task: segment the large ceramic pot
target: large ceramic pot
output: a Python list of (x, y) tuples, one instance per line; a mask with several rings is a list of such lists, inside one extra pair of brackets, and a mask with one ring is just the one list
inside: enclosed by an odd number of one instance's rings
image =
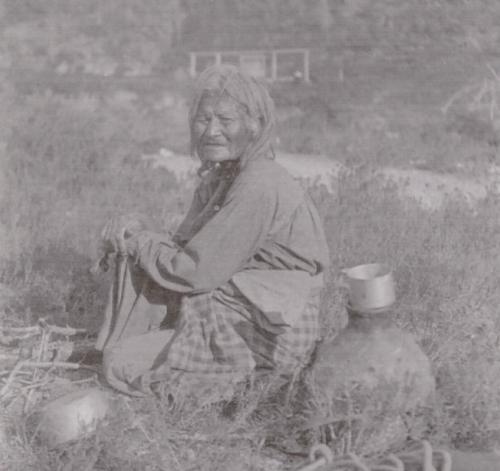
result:
[(323, 437), (339, 448), (339, 452), (354, 452), (367, 455), (387, 450), (408, 436), (405, 421), (412, 412), (416, 414), (432, 397), (435, 385), (429, 361), (411, 334), (400, 329), (393, 323), (393, 313), (389, 310), (382, 311), (378, 308), (376, 313), (361, 313), (348, 308), (349, 319), (347, 327), (333, 340), (323, 342), (317, 350), (315, 360), (304, 378), (308, 400), (306, 420), (311, 428), (326, 428), (328, 437)]

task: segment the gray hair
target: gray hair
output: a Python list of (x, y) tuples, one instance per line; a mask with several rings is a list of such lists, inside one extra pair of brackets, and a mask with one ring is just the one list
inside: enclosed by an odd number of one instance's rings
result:
[(256, 120), (260, 125), (259, 132), (254, 142), (240, 160), (240, 167), (244, 166), (248, 160), (264, 154), (269, 158), (274, 157), (271, 143), (274, 134), (275, 122), (275, 112), (274, 103), (268, 92), (267, 88), (258, 80), (246, 74), (233, 65), (219, 65), (210, 67), (201, 73), (196, 82), (194, 95), (189, 112), (189, 122), (191, 134), (191, 154), (195, 155), (195, 145), (193, 141), (193, 127), (194, 119), (203, 96), (207, 94), (224, 94), (232, 98), (243, 107), (251, 118)]

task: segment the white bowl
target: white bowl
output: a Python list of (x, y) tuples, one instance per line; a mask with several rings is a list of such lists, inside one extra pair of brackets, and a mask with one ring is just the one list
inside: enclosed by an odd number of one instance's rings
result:
[(65, 395), (49, 403), (41, 410), (39, 422), (37, 426), (37, 431), (42, 442), (50, 447), (54, 447), (63, 443), (81, 438), (87, 434), (93, 432), (101, 420), (105, 418), (109, 409), (109, 402), (106, 394), (97, 388), (90, 388)]

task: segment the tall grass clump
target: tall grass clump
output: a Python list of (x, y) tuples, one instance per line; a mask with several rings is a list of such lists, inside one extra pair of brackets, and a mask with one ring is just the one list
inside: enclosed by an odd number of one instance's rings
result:
[(155, 228), (168, 230), (174, 226), (189, 197), (174, 176), (165, 171), (155, 172), (140, 160), (142, 143), (157, 132), (136, 108), (115, 109), (96, 97), (65, 98), (48, 93), (20, 98), (12, 105), (14, 114), (10, 119), (5, 148), (4, 171), (6, 186), (0, 214), (6, 233), (1, 255), (2, 263), (2, 283), (13, 286), (19, 294), (9, 308), (29, 322), (31, 317), (59, 315), (62, 322), (68, 322), (68, 309), (72, 310), (77, 322), (85, 323), (85, 317), (102, 310), (103, 283), (88, 276), (88, 270), (97, 256), (100, 230), (111, 215), (138, 211), (150, 218)]

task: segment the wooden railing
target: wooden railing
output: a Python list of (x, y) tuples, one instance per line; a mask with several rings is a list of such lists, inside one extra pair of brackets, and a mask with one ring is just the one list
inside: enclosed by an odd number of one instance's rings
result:
[(308, 82), (310, 81), (309, 67), (309, 58), (310, 50), (303, 48), (292, 48), (288, 49), (256, 50), (228, 51), (194, 51), (190, 53), (190, 74), (193, 78), (209, 65), (231, 64), (236, 65), (255, 76), (271, 81), (289, 81), (298, 80)]

